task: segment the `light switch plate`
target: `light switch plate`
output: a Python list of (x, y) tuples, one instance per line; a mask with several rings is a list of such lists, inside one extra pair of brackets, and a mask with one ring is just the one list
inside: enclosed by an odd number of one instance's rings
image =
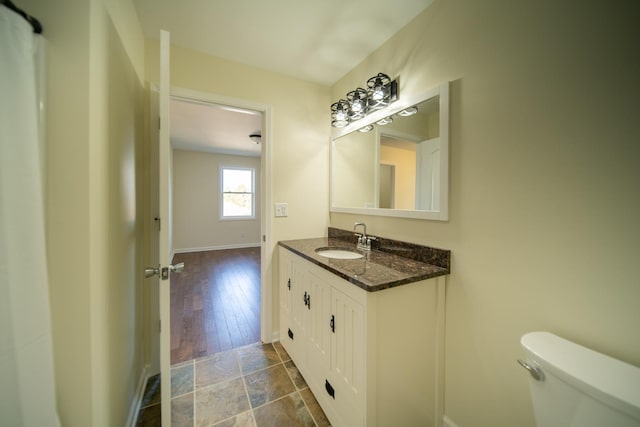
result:
[(275, 203), (275, 217), (287, 217), (288, 215), (288, 203)]

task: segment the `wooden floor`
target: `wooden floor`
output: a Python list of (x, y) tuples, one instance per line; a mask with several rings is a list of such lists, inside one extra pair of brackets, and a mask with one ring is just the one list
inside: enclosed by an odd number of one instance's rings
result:
[(175, 254), (174, 263), (185, 262), (184, 272), (180, 274), (173, 274), (171, 280), (171, 365), (178, 363), (258, 342), (260, 341), (260, 247)]

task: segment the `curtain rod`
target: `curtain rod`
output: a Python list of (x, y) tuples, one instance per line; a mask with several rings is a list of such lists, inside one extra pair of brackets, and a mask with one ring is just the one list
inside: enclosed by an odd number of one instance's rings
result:
[(43, 29), (39, 21), (35, 18), (29, 15), (14, 5), (11, 0), (0, 0), (0, 4), (4, 5), (9, 9), (19, 14), (30, 23), (33, 29), (34, 33), (41, 34)]

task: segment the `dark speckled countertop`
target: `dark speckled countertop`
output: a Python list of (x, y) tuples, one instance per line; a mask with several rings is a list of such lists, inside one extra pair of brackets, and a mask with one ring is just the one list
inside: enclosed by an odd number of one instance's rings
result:
[[(407, 243), (378, 237), (374, 244), (374, 248), (371, 252), (357, 250), (354, 233), (347, 231), (333, 228), (329, 228), (329, 237), (282, 241), (278, 244), (309, 261), (369, 292), (373, 292), (444, 275), (450, 274), (450, 251)], [(360, 252), (365, 256), (359, 259), (334, 259), (321, 256), (316, 253), (316, 249), (325, 247), (342, 248)]]

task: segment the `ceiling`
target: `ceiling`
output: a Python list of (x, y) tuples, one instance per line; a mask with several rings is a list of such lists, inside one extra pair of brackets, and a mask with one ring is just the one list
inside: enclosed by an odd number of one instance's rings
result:
[(172, 98), (170, 102), (170, 135), (172, 146), (177, 149), (235, 155), (253, 156), (257, 157), (261, 155), (261, 146), (249, 138), (250, 134), (256, 133), (261, 134), (262, 122), (262, 114), (258, 112), (220, 105), (182, 99)]
[[(428, 6), (433, 0), (232, 0), (133, 0), (146, 38), (158, 39), (160, 28), (170, 32), (172, 44), (262, 69), (329, 86), (336, 82)], [(258, 129), (247, 117), (229, 118), (234, 115), (257, 116), (214, 107), (210, 117), (202, 104), (173, 102), (171, 113), (172, 140), (183, 148), (225, 152), (238, 151), (259, 153), (259, 146), (248, 149), (247, 144), (257, 145), (249, 141), (248, 134)], [(259, 112), (256, 119), (261, 122)]]

